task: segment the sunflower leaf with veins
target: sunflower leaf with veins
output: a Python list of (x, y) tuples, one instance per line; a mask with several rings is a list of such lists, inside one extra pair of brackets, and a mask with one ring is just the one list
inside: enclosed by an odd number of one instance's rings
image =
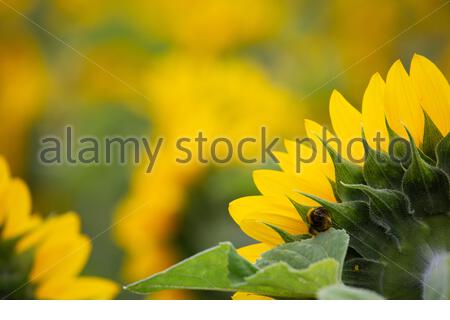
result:
[(341, 278), (344, 260), (347, 250), (349, 238), (345, 231), (332, 229), (313, 238), (290, 242), (279, 246), (265, 253), (256, 263), (252, 264), (240, 256), (230, 243), (222, 243), (215, 247), (202, 252), (160, 273), (153, 275), (148, 278), (127, 286), (126, 289), (139, 294), (145, 294), (168, 289), (190, 289), (228, 291), (232, 292), (241, 291), (251, 292), (256, 294), (279, 298), (315, 298), (320, 289), (336, 285), (343, 286)]

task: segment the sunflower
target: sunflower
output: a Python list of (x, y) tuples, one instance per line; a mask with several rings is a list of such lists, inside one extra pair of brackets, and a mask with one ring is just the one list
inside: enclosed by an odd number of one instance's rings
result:
[(31, 213), (31, 199), (29, 191), (25, 183), (21, 179), (11, 177), (8, 165), (4, 158), (0, 156), (0, 269), (2, 276), (0, 280), (0, 294), (2, 298), (23, 299), (111, 299), (117, 295), (119, 288), (117, 284), (107, 279), (89, 276), (80, 276), (92, 249), (90, 239), (86, 236), (80, 233), (80, 220), (77, 214), (72, 212), (46, 218)]
[[(307, 135), (317, 146), (317, 154), (321, 155), (325, 145), (320, 139), (325, 131), (328, 137), (337, 137), (342, 143), (342, 150), (350, 150), (340, 154), (345, 160), (351, 160), (361, 166), (358, 160), (364, 155), (365, 147), (362, 141), (358, 144), (351, 142), (353, 138), (362, 138), (362, 131), (370, 148), (376, 148), (374, 138), (378, 136), (384, 139), (380, 151), (387, 151), (390, 139), (394, 136), (409, 138), (420, 147), (422, 154), (427, 153), (430, 157), (434, 157), (434, 149), (429, 153), (424, 137), (427, 125), (431, 121), (441, 137), (445, 137), (450, 132), (450, 90), (447, 80), (437, 67), (425, 57), (415, 54), (412, 60), (409, 75), (400, 61), (396, 61), (389, 70), (385, 82), (379, 73), (372, 76), (363, 97), (361, 113), (355, 108), (336, 90), (331, 95), (329, 111), (334, 134), (315, 122), (309, 120), (305, 121)], [(296, 203), (306, 208), (319, 207), (325, 204), (340, 202), (335, 189), (343, 180), (338, 178), (330, 153), (325, 159), (319, 156), (310, 163), (302, 163), (301, 171), (297, 170), (296, 143), (288, 140), (284, 142), (287, 152), (276, 153), (282, 171), (266, 170), (258, 170), (253, 173), (254, 181), (261, 195), (243, 197), (230, 203), (229, 210), (232, 217), (242, 230), (260, 243), (240, 249), (240, 253), (250, 261), (254, 261), (264, 252), (284, 242), (279, 233), (268, 225), (274, 226), (291, 234), (304, 234), (309, 232), (310, 222), (300, 217)], [(301, 155), (303, 159), (311, 155), (312, 149), (302, 146)], [(245, 298), (246, 294), (239, 294), (236, 298)], [(412, 198), (412, 205), (417, 205)], [(424, 158), (429, 159), (425, 154)]]

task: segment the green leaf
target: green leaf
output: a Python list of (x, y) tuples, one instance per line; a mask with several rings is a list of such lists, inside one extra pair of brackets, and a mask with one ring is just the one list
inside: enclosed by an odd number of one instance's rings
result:
[(440, 141), (436, 148), (436, 150), (437, 166), (446, 173), (449, 178), (450, 176), (450, 132), (445, 138)]
[(233, 246), (229, 243), (222, 243), (217, 246), (202, 252), (179, 263), (164, 271), (151, 276), (148, 278), (129, 285), (125, 289), (135, 293), (146, 294), (157, 291), (176, 288), (181, 289), (214, 290), (221, 291), (234, 291), (232, 284), (244, 281), (244, 277), (248, 276), (256, 272), (257, 268), (238, 255)]
[(366, 289), (362, 289), (348, 286), (341, 284), (337, 284), (335, 285), (329, 286), (319, 290), (317, 297), (322, 300), (383, 300), (384, 298), (377, 293)]
[(450, 257), (448, 253), (444, 253), (433, 258), (430, 265), (426, 271), (424, 275), (423, 294), (423, 298), (427, 300), (446, 300), (450, 299)]
[(322, 288), (339, 282), (339, 264), (336, 260), (329, 258), (311, 264), (307, 269), (299, 270), (290, 267), (287, 263), (281, 262), (271, 265), (263, 269), (246, 279), (246, 283), (238, 286), (239, 290), (244, 291), (251, 292), (263, 295), (282, 298), (314, 298), (318, 290)]
[(293, 268), (298, 270), (307, 268), (311, 264), (328, 258), (332, 258), (340, 264), (339, 277), (340, 277), (349, 241), (349, 237), (344, 230), (337, 230), (331, 229), (325, 232), (320, 233), (315, 237), (310, 239), (288, 243), (277, 247), (263, 254), (260, 260), (257, 261), (257, 267), (261, 268), (280, 262), (284, 262)]
[(238, 254), (231, 244), (223, 243), (218, 246), (195, 255), (164, 271), (130, 285), (124, 288), (135, 293), (148, 294), (157, 291), (169, 289), (187, 289), (229, 291), (245, 291), (257, 294), (283, 298), (314, 298), (318, 290), (326, 286), (340, 282), (344, 258), (346, 253), (349, 239), (344, 230), (330, 230), (308, 240), (297, 241), (282, 245), (263, 254), (257, 265), (252, 265)]
[(410, 140), (412, 151), (411, 163), (404, 175), (402, 182), (403, 191), (408, 197), (415, 211), (415, 215), (419, 216), (432, 215), (446, 212), (450, 206), (450, 186), (449, 179), (445, 173), (438, 168), (432, 166), (421, 158), (410, 133), (407, 130)]
[(441, 141), (443, 137), (439, 130), (431, 119), (425, 111), (425, 122), (422, 149), (425, 155), (434, 160), (436, 160), (435, 147), (436, 149), (437, 144)]

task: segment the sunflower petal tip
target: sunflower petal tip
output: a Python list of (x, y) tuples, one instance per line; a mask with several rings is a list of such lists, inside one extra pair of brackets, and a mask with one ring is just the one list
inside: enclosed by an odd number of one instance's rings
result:
[(383, 78), (379, 72), (377, 72), (373, 74), (371, 78), (371, 81), (374, 80), (380, 81), (384, 81)]
[(396, 72), (404, 70), (406, 72), (402, 62), (400, 59), (397, 59), (392, 65), (388, 72), (388, 78), (390, 74), (395, 71)]
[(333, 89), (331, 96), (331, 100), (335, 99), (339, 99), (344, 97), (342, 95), (337, 89)]

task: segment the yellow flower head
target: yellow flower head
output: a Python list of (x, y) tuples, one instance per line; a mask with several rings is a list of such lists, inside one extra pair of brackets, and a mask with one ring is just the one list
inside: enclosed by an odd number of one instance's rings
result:
[(79, 276), (85, 265), (92, 249), (90, 239), (80, 232), (80, 219), (76, 213), (71, 212), (45, 219), (38, 215), (31, 213), (31, 196), (25, 183), (21, 180), (10, 176), (9, 168), (4, 158), (0, 157), (0, 269), (3, 276), (0, 285), (0, 291), (2, 298), (43, 299), (111, 299), (118, 293), (119, 287), (112, 281), (96, 277), (86, 276)]
[[(405, 126), (410, 132), (415, 142), (420, 146), (423, 140), (426, 113), (434, 123), (442, 135), (447, 135), (450, 130), (450, 89), (446, 78), (432, 62), (420, 55), (415, 55), (412, 60), (409, 75), (400, 61), (396, 61), (390, 69), (385, 82), (378, 73), (372, 76), (363, 97), (361, 113), (355, 108), (336, 90), (331, 95), (329, 111), (334, 133), (342, 143), (342, 157), (351, 160), (348, 153), (344, 152), (348, 146), (354, 159), (360, 159), (364, 154), (363, 143), (350, 144), (353, 138), (362, 136), (362, 129), (368, 142), (373, 148), (374, 139), (378, 133), (385, 140), (380, 147), (385, 151), (389, 143), (389, 127), (400, 137), (407, 137)], [(269, 248), (284, 241), (267, 223), (294, 234), (308, 233), (308, 228), (301, 219), (290, 199), (300, 204), (311, 206), (319, 206), (315, 201), (300, 194), (300, 192), (311, 194), (330, 201), (336, 201), (332, 186), (335, 179), (333, 163), (329, 157), (324, 160), (319, 156), (311, 163), (302, 164), (301, 171), (296, 170), (297, 160), (294, 141), (285, 141), (286, 152), (276, 154), (282, 171), (260, 170), (254, 172), (254, 181), (261, 195), (240, 198), (230, 203), (229, 210), (232, 217), (248, 235), (263, 243), (240, 249), (243, 255), (253, 260)], [(318, 154), (322, 154), (323, 144), (319, 139), (325, 128), (310, 120), (305, 120), (307, 136), (315, 142)], [(306, 159), (310, 151), (303, 146), (301, 157)], [(328, 137), (333, 137), (332, 133), (327, 131)]]

